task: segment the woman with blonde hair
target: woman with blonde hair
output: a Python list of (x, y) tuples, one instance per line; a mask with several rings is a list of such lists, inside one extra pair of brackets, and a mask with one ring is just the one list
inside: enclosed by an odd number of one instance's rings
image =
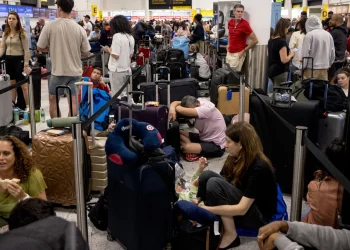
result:
[[(23, 72), (28, 75), (30, 74), (31, 70), (29, 66), (30, 54), (29, 47), (28, 38), (23, 28), (22, 28), (19, 16), (16, 12), (12, 11), (8, 15), (7, 20), (6, 27), (3, 34), (1, 43), (0, 48), (0, 57), (5, 54), (6, 65), (7, 67), (7, 72), (10, 76), (11, 85), (13, 85), (18, 81), (24, 80)], [(26, 105), (26, 109), (29, 110), (28, 83), (21, 85)], [(14, 104), (16, 101), (16, 89), (12, 89), (12, 100)]]
[(29, 198), (38, 198), (46, 200), (46, 196), (45, 189), (47, 188), (41, 172), (34, 167), (32, 159), (25, 144), (15, 137), (11, 136), (0, 136), (0, 218), (8, 219), (11, 212), (19, 201)]
[(240, 239), (236, 231), (236, 227), (248, 229), (258, 229), (268, 223), (272, 216), (276, 213), (277, 203), (277, 187), (270, 160), (264, 155), (261, 142), (257, 134), (252, 126), (245, 122), (238, 122), (229, 126), (226, 131), (226, 140), (225, 149), (229, 155), (220, 174), (220, 175), (211, 171), (205, 171), (200, 175), (197, 199), (192, 202), (197, 203), (203, 200), (205, 205), (199, 205), (203, 208), (221, 217), (223, 224), (224, 231), (219, 249), (229, 249), (240, 245)]

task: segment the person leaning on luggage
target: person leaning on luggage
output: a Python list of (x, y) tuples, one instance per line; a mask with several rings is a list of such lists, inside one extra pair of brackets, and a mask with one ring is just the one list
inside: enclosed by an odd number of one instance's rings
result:
[[(229, 126), (226, 131), (226, 139), (225, 148), (229, 155), (220, 173), (220, 175), (212, 171), (204, 171), (200, 176), (197, 197), (193, 202), (203, 208), (221, 217), (224, 229), (220, 249), (229, 249), (240, 245), (240, 239), (237, 234), (236, 227), (247, 229), (258, 229), (267, 224), (272, 217), (277, 211), (277, 187), (270, 160), (264, 155), (262, 145), (260, 140), (252, 125), (245, 122), (238, 122)], [(198, 202), (204, 201), (204, 205)]]
[[(5, 56), (7, 72), (10, 76), (11, 85), (13, 85), (18, 81), (24, 80), (23, 72), (28, 75), (30, 74), (31, 70), (29, 66), (30, 54), (29, 47), (28, 38), (24, 30), (21, 25), (20, 19), (17, 13), (11, 10), (8, 15), (5, 29), (3, 33), (0, 49), (0, 57)], [(23, 91), (23, 95), (26, 105), (26, 110), (29, 110), (28, 83), (24, 83), (21, 87)], [(12, 90), (12, 101), (15, 105), (17, 95), (16, 88)]]
[(169, 113), (169, 120), (176, 120), (176, 113), (188, 117), (196, 118), (194, 126), (200, 133), (195, 133), (183, 131), (180, 131), (180, 140), (182, 152), (185, 154), (186, 160), (191, 161), (195, 161), (199, 159), (198, 155), (206, 157), (220, 157), (224, 154), (225, 134), (226, 125), (223, 116), (213, 103), (204, 99), (198, 99), (192, 96), (186, 96), (180, 101), (175, 101), (171, 103)]
[(295, 54), (295, 50), (290, 50), (288, 45), (286, 41), (286, 35), (290, 26), (290, 20), (282, 18), (277, 22), (272, 38), (268, 41), (268, 52), (269, 60), (268, 77), (272, 80), (274, 87), (278, 87), (282, 83), (287, 81), (288, 77), (289, 66), (289, 62), (291, 61)]
[(18, 184), (15, 182), (9, 182), (5, 185), (1, 181), (0, 190), (0, 218), (8, 219), (12, 211), (19, 201), (27, 199), (32, 197), (46, 200), (46, 195), (45, 190), (47, 187), (42, 174), (38, 169), (34, 168), (33, 161), (25, 144), (15, 137), (11, 136), (0, 136), (0, 179), (4, 180), (7, 179), (13, 179), (15, 178), (20, 180)]
[[(255, 34), (251, 28), (248, 22), (244, 19), (243, 20), (244, 6), (241, 4), (236, 4), (234, 7), (234, 15), (235, 17), (231, 19), (228, 23), (228, 43), (226, 60), (229, 65), (234, 69), (238, 71), (241, 71), (247, 52), (257, 44), (258, 44), (258, 40)], [(251, 41), (247, 46), (246, 43), (248, 37)]]

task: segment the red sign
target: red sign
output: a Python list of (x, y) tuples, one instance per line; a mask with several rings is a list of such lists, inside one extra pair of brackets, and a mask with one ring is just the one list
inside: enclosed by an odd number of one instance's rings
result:
[(181, 16), (174, 16), (174, 19), (179, 20), (181, 20)]
[(159, 18), (163, 20), (168, 19), (172, 18), (171, 17), (165, 16), (160, 16)]
[(153, 16), (153, 19), (158, 20), (159, 20), (159, 16)]

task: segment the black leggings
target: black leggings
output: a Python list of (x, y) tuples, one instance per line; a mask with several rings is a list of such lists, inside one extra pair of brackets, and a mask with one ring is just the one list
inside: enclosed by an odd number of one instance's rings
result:
[[(216, 173), (212, 171), (204, 171), (199, 178), (199, 183), (197, 197), (199, 197), (204, 201), (207, 206), (234, 205), (237, 205), (243, 197), (242, 191), (237, 188), (230, 183), (223, 177)], [(258, 229), (269, 222), (263, 218), (263, 216), (257, 206), (253, 203), (245, 215), (241, 216), (236, 216), (235, 221), (236, 227), (248, 229)]]

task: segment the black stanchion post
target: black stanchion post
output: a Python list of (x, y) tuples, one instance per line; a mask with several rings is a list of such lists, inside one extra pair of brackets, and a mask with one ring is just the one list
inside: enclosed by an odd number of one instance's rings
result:
[(297, 126), (296, 129), (296, 139), (294, 155), (293, 178), (292, 194), (291, 201), (291, 212), (290, 221), (301, 221), (302, 201), (304, 186), (304, 168), (306, 152), (306, 148), (304, 139), (307, 134), (307, 127)]
[(88, 232), (86, 212), (85, 203), (84, 185), (83, 172), (83, 143), (85, 143), (82, 137), (82, 125), (81, 121), (72, 124), (73, 145), (74, 161), (75, 188), (76, 190), (76, 199), (77, 221), (77, 227), (81, 232), (84, 239), (88, 242)]
[(245, 105), (245, 90), (244, 75), (240, 75), (240, 89), (239, 108), (239, 121), (244, 121)]
[(33, 75), (29, 75), (29, 85), (28, 83), (29, 91), (29, 103), (30, 117), (31, 121), (30, 122), (31, 134), (31, 138), (33, 138), (36, 134), (36, 128), (35, 113), (34, 96)]

